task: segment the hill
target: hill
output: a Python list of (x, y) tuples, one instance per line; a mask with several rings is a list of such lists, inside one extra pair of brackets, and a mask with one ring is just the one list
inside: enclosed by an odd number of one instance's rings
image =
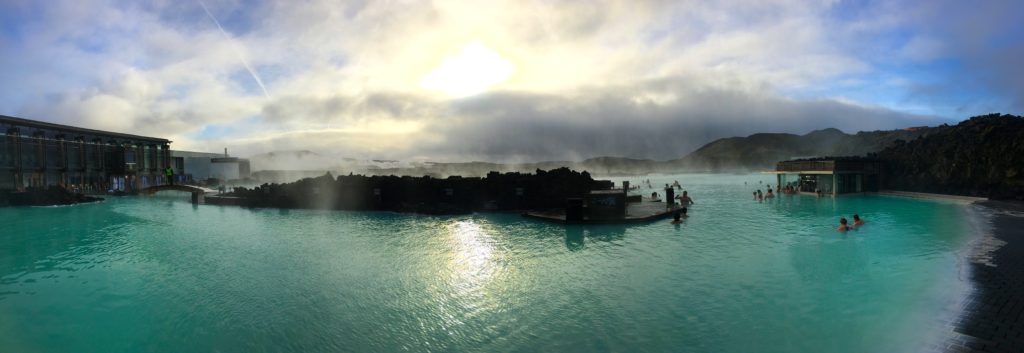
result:
[(860, 132), (852, 135), (833, 128), (813, 131), (804, 135), (799, 135), (784, 133), (760, 133), (744, 137), (723, 138), (709, 143), (680, 159), (665, 162), (664, 170), (710, 171), (714, 172), (773, 169), (776, 162), (787, 159), (821, 156), (862, 156), (879, 151), (900, 140), (912, 140), (931, 132), (934, 128), (920, 127), (898, 130)]
[(576, 170), (585, 170), (597, 175), (609, 176), (622, 175), (640, 175), (652, 173), (703, 172), (739, 172), (772, 169), (777, 161), (803, 157), (826, 156), (860, 156), (879, 151), (899, 140), (912, 140), (928, 134), (936, 128), (919, 127), (897, 130), (860, 132), (851, 135), (836, 129), (817, 130), (803, 135), (784, 133), (759, 133), (744, 137), (722, 138), (709, 143), (682, 158), (666, 161), (617, 157), (599, 157), (578, 161), (550, 161), (527, 163), (496, 163), (479, 161), (454, 163), (420, 162), (404, 163), (397, 161), (364, 161), (352, 159), (334, 160), (308, 151), (278, 152), (252, 157), (254, 170), (272, 169), (287, 170), (329, 170), (346, 174), (350, 172), (371, 175), (398, 175), (447, 177), (451, 175), (472, 176), (484, 176), (491, 171), (506, 172), (528, 172), (566, 167)]

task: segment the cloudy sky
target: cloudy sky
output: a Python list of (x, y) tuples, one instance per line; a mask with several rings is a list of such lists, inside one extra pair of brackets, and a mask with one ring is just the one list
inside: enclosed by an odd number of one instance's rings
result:
[(833, 126), (848, 132), (949, 123), (982, 113), (1024, 113), (1024, 1), (795, 1), (783, 0), (669, 1), (320, 1), (164, 0), (148, 1), (78, 0), (1, 0), (0, 17), (0, 113), (72, 125), (171, 138), (175, 149), (218, 151), (225, 147), (242, 156), (274, 150), (306, 149), (337, 156), (455, 161), (576, 159), (602, 155), (674, 159), (715, 138), (763, 132), (803, 132)]

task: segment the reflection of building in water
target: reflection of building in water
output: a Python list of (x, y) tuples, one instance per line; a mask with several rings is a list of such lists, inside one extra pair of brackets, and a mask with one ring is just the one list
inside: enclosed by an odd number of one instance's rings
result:
[(609, 242), (622, 240), (625, 236), (627, 226), (618, 224), (584, 225), (573, 224), (565, 226), (565, 239), (566, 247), (571, 251), (584, 250), (587, 238), (597, 241), (604, 241)]
[(767, 172), (777, 175), (777, 185), (794, 187), (798, 192), (813, 193), (820, 191), (825, 194), (835, 195), (847, 193), (874, 192), (878, 191), (880, 187), (880, 179), (879, 174), (882, 163), (877, 160), (860, 157), (835, 157), (833, 158), (821, 158), (790, 160), (778, 162), (775, 171)]
[(0, 115), (0, 189), (18, 189), (59, 185), (78, 190), (99, 192), (110, 190), (130, 191), (165, 183), (163, 171), (170, 163), (169, 148), (171, 141), (161, 138), (134, 135), (69, 126)]

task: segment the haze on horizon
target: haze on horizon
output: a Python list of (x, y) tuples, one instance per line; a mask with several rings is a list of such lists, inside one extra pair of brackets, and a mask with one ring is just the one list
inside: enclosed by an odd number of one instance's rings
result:
[(989, 112), (1020, 113), (1024, 110), (1024, 21), (1024, 2), (1014, 1), (681, 1), (289, 1), (193, 0), (171, 1), (59, 0), (51, 1), (7, 0), (0, 5), (0, 114), (93, 128), (170, 138), (178, 150), (220, 151), (225, 146), (238, 155), (305, 149), (336, 156), (439, 161), (516, 161), (573, 160), (598, 156), (675, 159), (714, 139), (763, 132), (803, 133), (832, 126), (848, 132), (950, 123)]

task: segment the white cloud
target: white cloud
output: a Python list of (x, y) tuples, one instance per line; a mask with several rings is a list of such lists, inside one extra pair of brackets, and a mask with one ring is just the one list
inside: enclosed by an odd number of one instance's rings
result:
[[(439, 158), (473, 154), (472, 148), (500, 154), (495, 146), (507, 146), (525, 159), (557, 156), (546, 143), (586, 156), (627, 150), (622, 146), (588, 152), (589, 144), (565, 145), (578, 139), (538, 133), (556, 141), (530, 140), (530, 149), (508, 141), (474, 140), (473, 136), (511, 139), (507, 125), (535, 133), (525, 122), (571, 135), (573, 127), (629, 126), (649, 121), (655, 127), (685, 126), (696, 133), (685, 143), (673, 144), (674, 151), (644, 142), (628, 149), (631, 156), (679, 156), (709, 139), (774, 126), (802, 132), (813, 117), (825, 125), (872, 129), (913, 117), (864, 104), (823, 99), (792, 100), (783, 93), (839, 82), (859, 82), (856, 77), (874, 72), (874, 57), (851, 49), (857, 41), (900, 26), (900, 20), (878, 9), (866, 9), (864, 16), (838, 21), (829, 14), (844, 3), (789, 1), (728, 1), (724, 2), (654, 1), (538, 2), (506, 1), (308, 1), (301, 4), (286, 0), (251, 3), (207, 0), (210, 12), (224, 24), (223, 35), (197, 3), (170, 1), (145, 3), (96, 0), (48, 2), (39, 13), (25, 5), (24, 34), (11, 49), (24, 55), (0, 60), (1, 65), (19, 68), (19, 72), (0, 74), (6, 81), (24, 81), (34, 94), (5, 89), (0, 108), (9, 114), (99, 128), (170, 137), (178, 149), (219, 149), (226, 146), (241, 154), (279, 149), (335, 149), (351, 155)], [(927, 60), (941, 52), (938, 36), (914, 38), (902, 48), (905, 58)], [(475, 43), (501, 57), (477, 68), (449, 58)], [(230, 140), (199, 133), (211, 126), (232, 128)], [(264, 80), (269, 97), (251, 80), (242, 59)], [(452, 99), (433, 95), (430, 89), (447, 90), (459, 98), (483, 90), (483, 95)], [(734, 123), (735, 129), (707, 123), (709, 119)], [(838, 110), (832, 119), (825, 107)], [(451, 86), (456, 79), (472, 83)], [(655, 135), (653, 127), (637, 129)]]

